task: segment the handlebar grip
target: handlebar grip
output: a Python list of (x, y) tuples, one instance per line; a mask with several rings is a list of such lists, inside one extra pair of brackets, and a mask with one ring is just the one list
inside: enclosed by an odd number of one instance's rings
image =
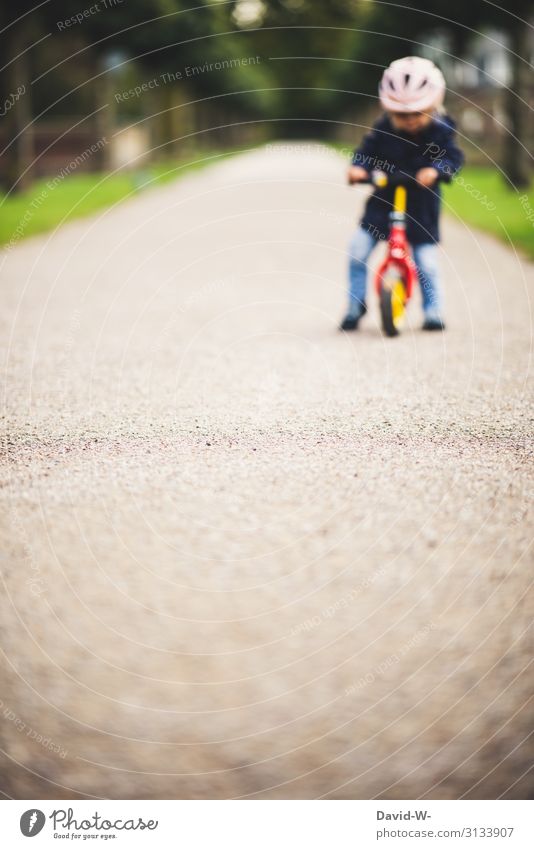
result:
[(374, 185), (379, 188), (385, 188), (390, 181), (386, 172), (380, 171), (379, 170), (371, 172), (371, 178), (370, 182)]

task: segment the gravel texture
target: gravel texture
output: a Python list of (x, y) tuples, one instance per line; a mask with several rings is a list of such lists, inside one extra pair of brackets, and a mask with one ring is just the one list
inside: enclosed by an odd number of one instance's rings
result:
[(0, 698), (1, 790), (14, 798), (527, 798), (534, 792), (531, 552), (532, 505), (531, 304), (533, 269), (509, 248), (449, 217), (440, 259), (446, 284), (448, 331), (443, 335), (422, 333), (418, 293), (410, 307), (410, 326), (400, 339), (386, 340), (378, 329), (375, 298), (360, 333), (343, 335), (335, 330), (345, 303), (346, 243), (368, 189), (344, 186), (344, 162), (321, 146), (271, 146), (230, 159), (45, 237), (33, 238), (2, 255), (5, 388), (2, 459), (2, 610), (3, 679)]

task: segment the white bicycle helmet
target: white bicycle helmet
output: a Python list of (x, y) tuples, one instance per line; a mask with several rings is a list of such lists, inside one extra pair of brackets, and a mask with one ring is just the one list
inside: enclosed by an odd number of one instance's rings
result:
[(441, 72), (431, 60), (418, 57), (406, 57), (393, 61), (384, 72), (379, 87), (380, 102), (385, 110), (403, 112), (413, 112), (426, 111), (441, 106), (445, 93), (445, 81)]

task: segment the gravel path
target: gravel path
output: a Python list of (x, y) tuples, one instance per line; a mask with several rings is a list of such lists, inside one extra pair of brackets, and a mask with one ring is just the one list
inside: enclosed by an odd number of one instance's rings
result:
[(396, 341), (382, 338), (374, 305), (359, 334), (342, 336), (335, 329), (345, 304), (345, 246), (367, 189), (347, 189), (342, 160), (318, 146), (293, 147), (277, 145), (219, 163), (94, 218), (69, 224), (53, 235), (29, 240), (2, 256), (6, 389), (4, 416), (7, 452), (2, 455), (2, 641), (5, 651), (0, 713), (2, 791), (15, 798), (157, 797), (348, 798), (526, 798), (534, 792), (532, 682), (531, 510), (533, 489), (529, 459), (532, 268), (511, 250), (449, 218), (441, 258), (448, 296), (449, 331), (443, 336), (421, 334), (418, 297), (410, 308), (411, 329)]

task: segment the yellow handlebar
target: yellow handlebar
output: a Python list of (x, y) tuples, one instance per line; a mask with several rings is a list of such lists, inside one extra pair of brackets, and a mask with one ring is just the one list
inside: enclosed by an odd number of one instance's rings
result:
[(384, 188), (388, 183), (388, 176), (384, 172), (376, 171), (373, 174), (373, 179), (374, 185), (380, 188)]
[(405, 186), (396, 186), (394, 196), (393, 211), (399, 213), (406, 213), (406, 204), (407, 194)]

